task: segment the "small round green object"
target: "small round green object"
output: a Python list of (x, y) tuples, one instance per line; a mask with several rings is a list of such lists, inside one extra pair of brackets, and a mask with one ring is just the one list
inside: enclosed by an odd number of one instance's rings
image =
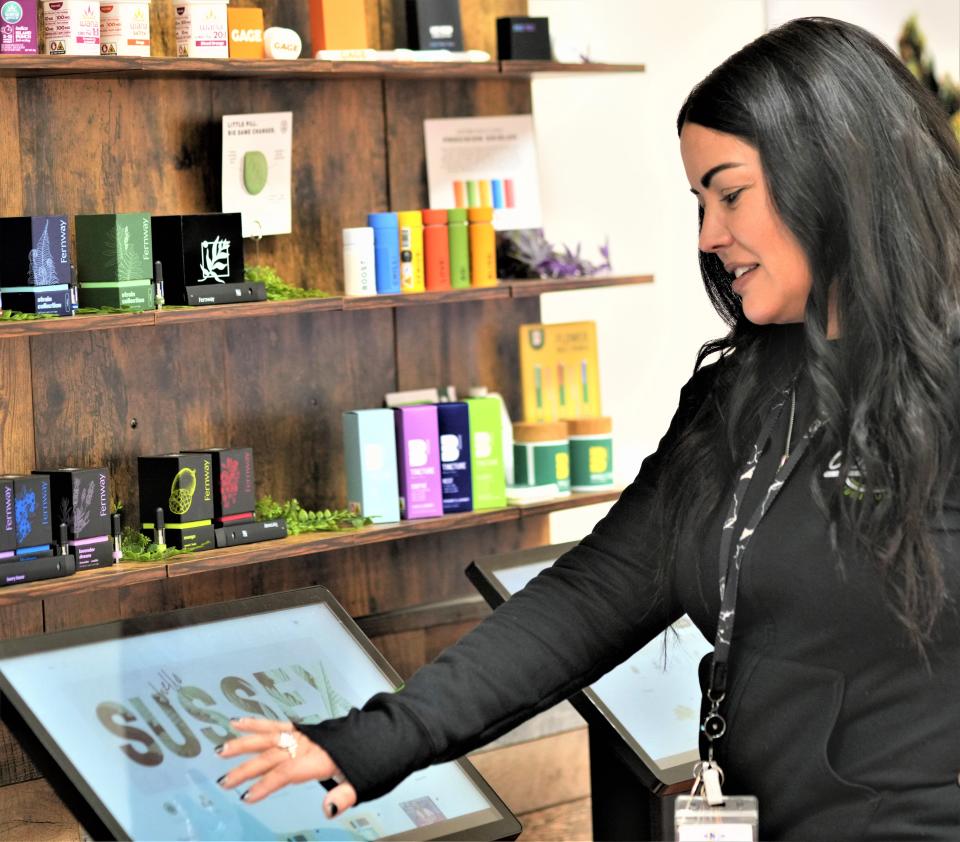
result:
[(266, 185), (268, 176), (268, 164), (267, 159), (263, 152), (255, 151), (245, 152), (243, 178), (245, 190), (251, 195), (259, 195)]

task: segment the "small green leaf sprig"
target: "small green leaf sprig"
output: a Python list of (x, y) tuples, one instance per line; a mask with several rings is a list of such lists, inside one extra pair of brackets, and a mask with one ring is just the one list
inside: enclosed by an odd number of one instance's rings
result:
[(150, 538), (131, 527), (127, 526), (123, 528), (121, 535), (122, 560), (142, 562), (151, 561), (161, 561), (176, 556), (182, 555), (193, 551), (169, 547), (162, 551)]
[(372, 524), (371, 518), (354, 514), (347, 510), (332, 510), (328, 509), (315, 511), (304, 509), (296, 498), (280, 503), (268, 495), (259, 499), (255, 509), (258, 520), (271, 520), (281, 517), (285, 519), (289, 535), (316, 532), (341, 532), (359, 529)]
[(247, 282), (264, 282), (268, 300), (293, 300), (311, 298), (324, 298), (331, 297), (329, 293), (321, 290), (311, 289), (305, 289), (288, 284), (280, 277), (275, 268), (267, 265), (245, 266), (244, 277)]
[(41, 313), (43, 314), (14, 311), (12, 310), (4, 310), (0, 316), (0, 321), (29, 321), (45, 319), (58, 318), (57, 314)]

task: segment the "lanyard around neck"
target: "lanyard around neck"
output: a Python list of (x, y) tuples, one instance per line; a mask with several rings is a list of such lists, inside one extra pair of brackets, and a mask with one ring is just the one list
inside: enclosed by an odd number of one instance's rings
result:
[(734, 535), (738, 524), (741, 504), (753, 479), (761, 457), (771, 438), (791, 391), (787, 390), (780, 394), (772, 407), (739, 477), (728, 512), (722, 527), (719, 557), (719, 583), (721, 603), (707, 694), (711, 707), (700, 727), (709, 742), (709, 760), (713, 759), (713, 742), (724, 735), (726, 728), (725, 720), (719, 713), (719, 706), (726, 693), (727, 671), (734, 626), (740, 571), (746, 550), (756, 529), (808, 448), (811, 439), (823, 425), (820, 419), (814, 421), (789, 457), (779, 468), (764, 497), (754, 511), (734, 543)]

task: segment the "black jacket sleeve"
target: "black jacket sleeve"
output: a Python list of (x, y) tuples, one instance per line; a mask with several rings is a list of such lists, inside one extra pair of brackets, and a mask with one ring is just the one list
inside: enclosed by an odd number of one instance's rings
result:
[(656, 452), (643, 461), (639, 474), (589, 536), (511, 598), (470, 633), (416, 673), (399, 693), (374, 695), (360, 711), (355, 709), (342, 718), (299, 727), (306, 735), (327, 750), (363, 801), (385, 794), (416, 769), (462, 756), (587, 686), (643, 646), (683, 613), (668, 582), (658, 581), (660, 535), (653, 534), (650, 505), (663, 462), (700, 405), (712, 379), (710, 367), (702, 368), (682, 390), (679, 408)]

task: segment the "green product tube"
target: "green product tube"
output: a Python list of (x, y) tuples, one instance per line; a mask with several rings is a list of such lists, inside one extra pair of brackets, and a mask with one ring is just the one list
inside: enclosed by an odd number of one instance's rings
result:
[(469, 237), (467, 215), (467, 209), (460, 208), (447, 210), (449, 240), (451, 288), (471, 288), (471, 279)]

